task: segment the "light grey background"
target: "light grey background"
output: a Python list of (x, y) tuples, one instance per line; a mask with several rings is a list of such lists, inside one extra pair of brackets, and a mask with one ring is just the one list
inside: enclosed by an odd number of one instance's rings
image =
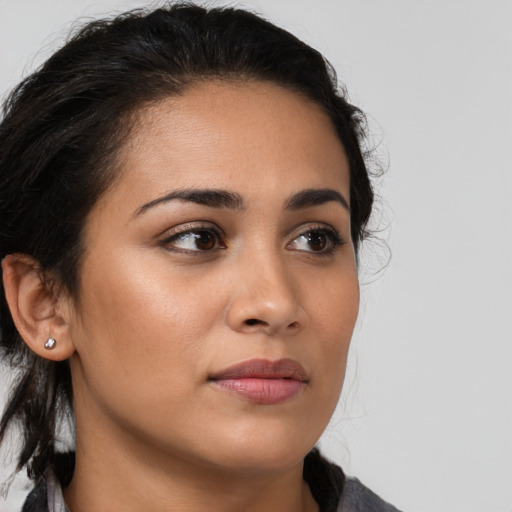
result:
[[(323, 441), (324, 451), (377, 492), (404, 511), (512, 512), (512, 269), (512, 64), (512, 0), (256, 0), (237, 4), (259, 10), (316, 47), (329, 58), (348, 87), (353, 101), (369, 113), (371, 130), (389, 169), (379, 193), (385, 198), (382, 226), (391, 225), (381, 236), (389, 241), (393, 256), (389, 268), (375, 283), (363, 285), (362, 311), (355, 335), (343, 399)], [(67, 32), (71, 20), (148, 4), (140, 1), (86, 0), (0, 0), (0, 94), (5, 92), (46, 57)], [(386, 254), (374, 243), (365, 256), (364, 282), (374, 281), (369, 266), (377, 267)], [(18, 511), (24, 482), (17, 478), (8, 501), (0, 501), (2, 512)]]

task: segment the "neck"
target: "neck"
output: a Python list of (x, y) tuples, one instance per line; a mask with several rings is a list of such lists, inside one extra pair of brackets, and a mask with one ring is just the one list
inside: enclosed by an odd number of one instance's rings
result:
[(158, 510), (164, 512), (266, 512), (270, 511), (289, 512), (318, 512), (319, 508), (302, 476), (303, 461), (283, 470), (272, 471), (249, 468), (225, 468), (209, 465), (196, 460), (189, 460), (181, 454), (173, 453), (143, 444), (135, 436), (122, 436), (98, 425), (94, 428), (82, 428), (77, 414), (77, 435), (75, 472), (71, 484), (63, 491), (67, 506), (74, 512), (121, 510), (125, 512), (144, 512), (148, 510)]
[(178, 460), (168, 461), (164, 471), (161, 466), (142, 459), (133, 460), (130, 454), (120, 455), (111, 451), (97, 451), (94, 457), (84, 457), (84, 452), (78, 445), (75, 472), (71, 484), (64, 491), (65, 501), (72, 512), (84, 512), (110, 510), (122, 510), (126, 512), (141, 512), (149, 510), (159, 510), (163, 512), (238, 512), (242, 510), (249, 512), (318, 512), (318, 507), (302, 477), (302, 463), (276, 474), (243, 474), (211, 468), (203, 468)]

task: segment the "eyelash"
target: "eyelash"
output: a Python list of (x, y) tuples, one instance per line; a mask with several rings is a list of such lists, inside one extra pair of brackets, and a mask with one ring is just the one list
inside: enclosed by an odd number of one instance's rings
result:
[[(203, 225), (199, 224), (186, 224), (181, 226), (173, 233), (160, 241), (159, 244), (171, 251), (176, 252), (197, 255), (204, 253), (226, 248), (226, 245), (222, 242), (223, 232), (214, 226), (210, 224)], [(213, 234), (216, 247), (207, 250), (195, 249), (183, 249), (175, 247), (174, 248), (170, 247), (174, 243), (187, 235), (196, 235), (196, 241), (197, 239), (197, 235), (201, 233), (206, 233)]]
[(302, 251), (320, 257), (330, 256), (335, 252), (337, 248), (345, 244), (345, 242), (336, 230), (326, 226), (322, 225), (320, 226), (308, 226), (307, 228), (296, 235), (287, 247), (297, 240), (301, 237), (306, 237), (308, 241), (311, 241), (311, 237), (315, 235), (321, 235), (326, 237), (327, 248), (316, 251)]
[[(178, 230), (160, 241), (158, 244), (170, 251), (175, 252), (196, 255), (200, 255), (218, 250), (227, 249), (226, 245), (222, 240), (224, 233), (216, 227), (212, 225), (184, 225), (179, 227)], [(336, 230), (330, 227), (322, 225), (310, 226), (296, 234), (292, 240), (286, 247), (288, 248), (301, 237), (305, 237), (307, 241), (306, 243), (311, 242), (312, 236), (318, 235), (326, 237), (327, 248), (323, 248), (318, 251), (307, 251), (298, 249), (298, 251), (321, 257), (332, 255), (337, 248), (345, 244), (345, 242)], [(172, 244), (188, 235), (195, 235), (197, 242), (199, 234), (213, 234), (215, 246), (209, 249), (185, 249), (176, 247), (172, 247)]]

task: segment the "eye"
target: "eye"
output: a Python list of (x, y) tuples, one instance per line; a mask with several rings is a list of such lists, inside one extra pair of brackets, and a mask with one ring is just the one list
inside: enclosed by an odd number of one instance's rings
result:
[(288, 247), (294, 250), (313, 253), (320, 255), (327, 255), (332, 254), (337, 247), (343, 244), (343, 241), (339, 235), (334, 229), (323, 227), (321, 228), (316, 228), (305, 231), (292, 240)]
[(222, 249), (226, 247), (222, 240), (220, 232), (211, 226), (205, 227), (200, 226), (194, 227), (182, 226), (175, 232), (161, 241), (160, 244), (169, 250), (180, 252), (204, 252), (213, 251), (217, 249)]

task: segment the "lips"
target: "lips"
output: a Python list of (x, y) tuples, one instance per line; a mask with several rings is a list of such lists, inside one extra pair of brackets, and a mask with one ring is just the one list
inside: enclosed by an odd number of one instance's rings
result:
[(291, 359), (282, 359), (275, 361), (270, 361), (262, 359), (253, 359), (229, 367), (211, 376), (209, 380), (217, 387), (234, 394), (240, 398), (259, 404), (271, 405), (285, 402), (292, 399), (302, 391), (308, 383), (308, 376), (302, 365)]

